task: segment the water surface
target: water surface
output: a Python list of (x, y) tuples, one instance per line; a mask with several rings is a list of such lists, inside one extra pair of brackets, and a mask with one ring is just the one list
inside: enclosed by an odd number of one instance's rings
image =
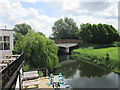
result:
[(101, 67), (97, 65), (92, 64), (81, 61), (77, 61), (72, 59), (69, 55), (60, 55), (59, 58), (61, 65), (61, 66), (57, 68), (54, 72), (54, 74), (59, 74), (61, 72), (65, 77), (65, 81), (73, 87), (71, 88), (118, 88), (118, 74), (114, 74), (116, 73), (110, 71), (109, 69)]

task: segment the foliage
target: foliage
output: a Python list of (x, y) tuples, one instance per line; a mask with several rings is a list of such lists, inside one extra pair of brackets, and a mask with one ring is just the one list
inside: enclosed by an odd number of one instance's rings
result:
[(25, 71), (29, 71), (30, 69), (30, 68), (29, 64), (25, 64), (24, 66), (23, 64), (23, 70)]
[(80, 26), (80, 30), (79, 37), (81, 37), (81, 38), (84, 42), (89, 43), (101, 44), (110, 43), (117, 40), (119, 38), (119, 34), (117, 30), (111, 25), (105, 24), (100, 24), (102, 23), (98, 24), (92, 24), (94, 25), (87, 23), (85, 24), (81, 24)]
[(113, 68), (117, 69), (118, 67), (119, 69), (120, 65), (118, 62), (120, 62), (118, 59), (118, 55), (119, 57), (118, 52), (119, 47), (108, 47), (110, 48), (96, 49), (90, 49), (84, 48), (86, 49), (80, 48), (73, 51), (73, 55), (75, 55), (80, 58), (84, 60), (86, 60), (91, 61), (98, 64), (107, 66)]
[(89, 23), (85, 24), (81, 24), (80, 27), (81, 32), (80, 30), (80, 36), (83, 41), (84, 39), (84, 42), (90, 43), (92, 41), (92, 37), (93, 37), (90, 30), (91, 30), (91, 24), (87, 24)]
[(42, 32), (36, 32), (39, 34), (45, 36)]
[(109, 53), (106, 53), (106, 59), (105, 57), (106, 61), (106, 65), (109, 65), (110, 64), (110, 60)]
[(14, 53), (21, 54), (23, 51), (24, 53), (23, 48), (23, 44), (22, 40), (23, 40), (25, 36), (20, 34), (20, 33), (15, 34), (17, 35), (17, 39), (19, 39), (15, 41), (14, 51), (13, 49)]
[(26, 35), (28, 32), (32, 30), (31, 26), (27, 24), (23, 23), (21, 24), (16, 24), (14, 28), (13, 29), (15, 33), (14, 32), (14, 37), (16, 41), (18, 39), (20, 35)]
[(113, 44), (112, 45), (116, 47), (120, 47), (120, 42), (113, 42)]
[(87, 48), (92, 47), (94, 49), (105, 48), (110, 47), (114, 47), (114, 45), (112, 44), (96, 44), (88, 43), (90, 44), (86, 43), (78, 43), (78, 47), (81, 48)]
[(78, 38), (77, 34), (79, 30), (78, 29), (77, 25), (76, 24), (73, 20), (72, 18), (67, 18), (67, 17), (63, 19), (60, 19), (54, 23), (54, 26), (52, 28), (53, 33), (51, 37), (49, 38), (60, 39), (77, 39)]
[(24, 53), (25, 57), (25, 60), (31, 64), (32, 65), (38, 68), (49, 68), (47, 69), (51, 70), (57, 65), (58, 65), (59, 62), (58, 61), (57, 53), (58, 49), (57, 47), (52, 40), (50, 40), (43, 35), (41, 35), (33, 31), (29, 32), (28, 31), (27, 36), (26, 34), (23, 38), (23, 36), (20, 38), (19, 39), (16, 43), (15, 45), (15, 49), (13, 49), (17, 52), (24, 52), (25, 54)]
[(44, 75), (42, 71), (39, 71), (38, 73), (39, 77), (43, 77), (43, 75)]

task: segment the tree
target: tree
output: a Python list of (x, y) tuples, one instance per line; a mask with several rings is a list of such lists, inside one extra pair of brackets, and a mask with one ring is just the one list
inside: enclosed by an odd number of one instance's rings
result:
[(104, 24), (99, 24), (97, 25), (98, 29), (98, 39), (102, 38), (100, 39), (102, 40), (98, 40), (98, 44), (99, 42), (105, 44), (103, 43), (107, 43), (108, 38), (107, 40), (108, 37), (108, 34), (107, 30), (104, 26)]
[(57, 55), (58, 48), (57, 47), (52, 40), (50, 40), (43, 35), (41, 35), (38, 33), (31, 31), (32, 32), (28, 32), (22, 39), (20, 37), (17, 41), (15, 45), (15, 49), (13, 49), (17, 52), (24, 52), (25, 58), (25, 60), (35, 67), (40, 68), (48, 68), (49, 70), (53, 70), (54, 67), (59, 63)]
[(30, 31), (32, 30), (31, 26), (27, 24), (23, 23), (21, 24), (16, 24), (13, 29), (15, 33), (14, 34), (15, 41), (16, 40), (19, 38), (17, 34), (21, 35), (19, 34), (24, 35), (25, 35)]
[(81, 39), (88, 43), (90, 43), (92, 39), (93, 36), (92, 35), (90, 31), (91, 27), (91, 24), (87, 23), (88, 24), (81, 24), (80, 31), (81, 29), (80, 34)]
[(39, 34), (44, 36), (46, 35), (41, 32), (36, 32)]
[(99, 30), (96, 24), (92, 24), (94, 25), (91, 25), (91, 27), (90, 31), (93, 37), (92, 38), (91, 42), (93, 43), (97, 43), (98, 42), (100, 37), (99, 36)]
[(77, 34), (79, 30), (78, 29), (77, 25), (76, 24), (73, 20), (72, 18), (67, 18), (67, 17), (63, 19), (60, 19), (54, 23), (54, 26), (52, 28), (53, 33), (51, 37), (53, 37), (55, 39), (77, 39), (78, 38)]
[(111, 25), (105, 24), (94, 24), (92, 25), (88, 23), (84, 24), (81, 24), (80, 26), (80, 30), (79, 37), (81, 37), (84, 42), (89, 43), (102, 44), (111, 43), (118, 40), (119, 34), (117, 30)]
[(117, 41), (120, 36), (117, 30), (111, 25), (104, 24), (104, 26), (106, 29), (108, 33), (107, 42), (110, 43), (114, 41)]

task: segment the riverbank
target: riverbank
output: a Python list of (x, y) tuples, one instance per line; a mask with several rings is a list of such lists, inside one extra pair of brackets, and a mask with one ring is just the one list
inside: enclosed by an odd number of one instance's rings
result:
[(81, 48), (73, 50), (72, 55), (72, 56), (78, 60), (84, 60), (97, 64), (101, 66), (104, 66), (109, 68), (113, 70), (114, 72), (119, 73), (120, 73), (120, 67), (119, 69), (120, 65), (119, 61), (120, 62), (118, 59), (119, 54), (118, 56), (118, 49), (119, 51), (120, 47), (109, 47), (107, 48), (98, 49), (88, 48)]

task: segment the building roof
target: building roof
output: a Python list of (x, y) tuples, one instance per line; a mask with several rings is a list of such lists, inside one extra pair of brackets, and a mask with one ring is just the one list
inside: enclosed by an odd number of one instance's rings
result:
[(0, 29), (2, 31), (13, 31), (13, 29)]

